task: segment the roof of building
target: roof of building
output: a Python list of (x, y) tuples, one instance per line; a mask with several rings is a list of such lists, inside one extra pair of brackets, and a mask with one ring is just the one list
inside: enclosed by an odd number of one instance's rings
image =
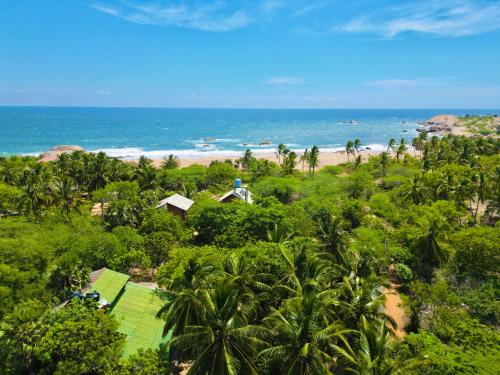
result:
[(124, 351), (124, 356), (127, 357), (141, 348), (145, 349), (149, 348), (156, 349), (163, 343), (166, 343), (170, 338), (170, 334), (162, 338), (164, 323), (162, 319), (156, 318), (156, 315), (163, 305), (162, 301), (154, 292), (154, 290), (148, 288), (134, 283), (128, 282), (126, 285), (123, 293), (118, 300), (111, 311), (119, 322), (118, 332), (120, 332), (127, 335)]
[(101, 300), (106, 300), (110, 305), (116, 299), (123, 288), (128, 281), (131, 276), (117, 272), (104, 268), (95, 272), (96, 277), (91, 286), (91, 290), (97, 290), (100, 294)]
[(235, 188), (229, 191), (222, 196), (219, 200), (220, 202), (226, 200), (228, 197), (233, 196), (236, 198), (240, 199), (248, 203), (253, 203), (252, 194), (247, 188), (241, 187), (243, 188)]
[(123, 354), (126, 358), (141, 348), (146, 349), (157, 349), (161, 343), (165, 343), (170, 339), (170, 335), (162, 337), (164, 321), (155, 317), (163, 305), (162, 300), (155, 294), (153, 289), (130, 282), (128, 282), (130, 276), (104, 268), (91, 273), (91, 280), (92, 284), (89, 290), (95, 290), (100, 293), (101, 301), (105, 299), (112, 306), (110, 311), (116, 318), (119, 323), (117, 331), (127, 335)]
[(194, 203), (194, 201), (183, 196), (179, 194), (175, 194), (165, 199), (164, 199), (158, 204), (157, 208), (163, 207), (168, 204), (183, 210), (183, 211), (187, 211)]

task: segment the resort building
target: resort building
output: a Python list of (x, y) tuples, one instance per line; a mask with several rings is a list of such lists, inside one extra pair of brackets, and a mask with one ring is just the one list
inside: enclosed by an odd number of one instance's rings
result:
[(184, 217), (187, 213), (187, 212), (194, 203), (194, 201), (183, 196), (179, 194), (176, 194), (164, 199), (158, 204), (156, 208), (160, 208), (165, 209), (177, 215)]
[(86, 291), (97, 292), (100, 306), (108, 306), (110, 314), (113, 314), (119, 323), (117, 331), (126, 335), (123, 357), (133, 354), (139, 349), (157, 349), (170, 339), (170, 334), (162, 338), (164, 321), (155, 317), (163, 305), (163, 301), (155, 294), (153, 289), (129, 281), (130, 276), (105, 268), (90, 273), (91, 284)]
[(235, 187), (235, 188), (229, 191), (222, 196), (219, 200), (219, 202), (226, 203), (233, 201), (235, 199), (239, 199), (247, 203), (253, 204), (252, 193), (245, 187)]

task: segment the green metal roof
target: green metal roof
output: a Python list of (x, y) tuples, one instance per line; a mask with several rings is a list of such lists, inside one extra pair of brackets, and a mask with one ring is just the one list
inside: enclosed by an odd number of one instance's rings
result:
[(117, 301), (111, 312), (115, 316), (119, 323), (118, 331), (127, 335), (124, 351), (124, 356), (127, 357), (141, 348), (146, 349), (157, 349), (161, 343), (165, 343), (170, 339), (170, 335), (164, 338), (162, 336), (164, 321), (156, 318), (156, 315), (164, 303), (159, 297), (155, 295), (153, 290), (130, 282), (125, 285), (124, 292)]
[(99, 275), (96, 280), (92, 285), (91, 290), (95, 290), (100, 293), (101, 299), (106, 299), (109, 304), (113, 304), (130, 277), (128, 275), (113, 271), (105, 268)]

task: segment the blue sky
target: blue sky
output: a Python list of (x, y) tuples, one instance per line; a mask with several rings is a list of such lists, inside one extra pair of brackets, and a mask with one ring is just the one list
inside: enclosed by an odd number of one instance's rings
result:
[(0, 0), (0, 105), (129, 106), (190, 107), (357, 108), (500, 108), (500, 1), (494, 0), (340, 0), (147, 0)]

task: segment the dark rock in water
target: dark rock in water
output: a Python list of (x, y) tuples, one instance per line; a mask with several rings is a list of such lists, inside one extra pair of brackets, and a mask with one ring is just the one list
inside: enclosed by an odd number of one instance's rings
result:
[(202, 141), (207, 142), (213, 142), (217, 140), (216, 138), (212, 137), (207, 137), (202, 139), (204, 140)]
[(416, 131), (419, 132), (425, 132), (428, 131), (424, 128), (417, 128)]
[(435, 125), (431, 126), (430, 126), (427, 131), (430, 132), (438, 132), (442, 130), (443, 129), (439, 126)]
[(370, 147), (366, 147), (363, 149), (367, 150), (371, 150), (371, 148)]
[(262, 141), (258, 144), (262, 146), (267, 145), (271, 145), (272, 143), (272, 142), (268, 140), (264, 140)]
[(406, 130), (401, 131), (404, 133), (407, 133), (409, 131), (405, 129)]

